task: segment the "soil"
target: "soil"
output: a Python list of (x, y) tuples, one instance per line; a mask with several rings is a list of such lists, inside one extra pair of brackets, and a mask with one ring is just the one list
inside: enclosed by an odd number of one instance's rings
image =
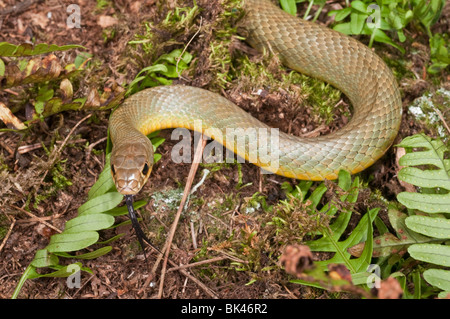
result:
[[(10, 298), (21, 276), (37, 251), (47, 245), (52, 234), (64, 228), (65, 222), (77, 216), (77, 208), (86, 201), (88, 192), (104, 167), (108, 118), (110, 110), (102, 111), (68, 111), (54, 115), (34, 124), (29, 133), (24, 135), (13, 132), (0, 132), (0, 150), (4, 163), (9, 169), (9, 175), (0, 179), (4, 182), (3, 198), (0, 197), (1, 225), (10, 232), (2, 237), (6, 239), (0, 250), (0, 298)], [(204, 285), (206, 289), (178, 271), (166, 271), (161, 296), (168, 299), (203, 298), (330, 298), (330, 292), (290, 283), (291, 277), (279, 268), (272, 272), (240, 271), (232, 264), (237, 261), (220, 250), (221, 241), (214, 242), (214, 235), (206, 225), (213, 223), (225, 223), (225, 229), (235, 236), (241, 232), (260, 230), (254, 219), (241, 212), (247, 200), (257, 192), (266, 196), (267, 204), (274, 204), (285, 197), (280, 185), (286, 181), (295, 186), (297, 181), (278, 176), (263, 176), (257, 167), (244, 162), (240, 167), (242, 171), (242, 182), (236, 165), (225, 166), (211, 175), (197, 191), (193, 201), (201, 214), (194, 216), (183, 216), (179, 223), (170, 258), (177, 264), (187, 264), (202, 260), (198, 259), (199, 251), (208, 258), (221, 259), (186, 270)], [(16, 44), (25, 43), (79, 44), (87, 48), (65, 51), (57, 54), (62, 64), (71, 63), (80, 52), (90, 52), (98, 69), (81, 76), (74, 97), (85, 97), (91, 87), (105, 88), (108, 81), (122, 85), (131, 82), (149, 58), (142, 54), (142, 61), (131, 61), (126, 56), (128, 43), (137, 34), (142, 34), (144, 21), (160, 22), (175, 5), (176, 1), (167, 1), (163, 10), (158, 7), (163, 1), (150, 0), (105, 2), (105, 7), (98, 8), (99, 1), (81, 0), (77, 2), (81, 10), (81, 28), (67, 28), (68, 7), (73, 0), (50, 0), (46, 1), (24, 1), (30, 5), (25, 8), (15, 8), (0, 17), (1, 31), (0, 40)], [(154, 275), (150, 275), (158, 254), (146, 247), (148, 267), (130, 224), (115, 229), (102, 232), (101, 236), (105, 239), (121, 233), (126, 235), (111, 243), (113, 248), (110, 253), (84, 263), (93, 273), (81, 272), (81, 287), (69, 289), (65, 278), (42, 278), (26, 281), (18, 298), (120, 298), (157, 298), (161, 276), (161, 265)], [(300, 118), (292, 105), (297, 99), (285, 91), (271, 92), (255, 103), (254, 97), (238, 93), (238, 82), (223, 89), (215, 89), (263, 121), (291, 134), (302, 134), (313, 131), (318, 134), (326, 134), (344, 125), (347, 119), (343, 111), (338, 111), (330, 125), (322, 126), (310, 118), (308, 109), (304, 107), (306, 115)], [(140, 212), (143, 219), (140, 225), (151, 225), (146, 232), (158, 247), (162, 247), (176, 211), (153, 205), (157, 200), (150, 195), (184, 188), (191, 164), (176, 164), (170, 160), (170, 152), (177, 141), (170, 141), (170, 131), (163, 131), (161, 135), (167, 139), (157, 150), (163, 157), (153, 168), (151, 180), (137, 198), (150, 201)], [(367, 189), (362, 192), (355, 209), (365, 214), (368, 208), (385, 204), (371, 200), (368, 193), (378, 190), (385, 199), (392, 200), (403, 188), (397, 180), (396, 148), (392, 148), (376, 164), (361, 174), (362, 178), (369, 180)], [(197, 66), (193, 76), (177, 81), (181, 83), (208, 88), (212, 77), (208, 69), (208, 43), (212, 37), (211, 31), (203, 30), (191, 41), (190, 50), (196, 57)], [(62, 174), (72, 183), (61, 189), (51, 189), (57, 172), (49, 171), (49, 154), (46, 148), (41, 147), (19, 154), (17, 150), (19, 146), (42, 145), (59, 147), (67, 136), (69, 142), (58, 154)], [(438, 86), (428, 78), (415, 79), (398, 77), (405, 106), (425, 92)], [(412, 54), (413, 43), (407, 43), (407, 56), (412, 58), (407, 68), (422, 76), (427, 54), (427, 38), (420, 33), (414, 41), (417, 54)], [(197, 0), (205, 25), (214, 20), (221, 11), (219, 1)], [(218, 199), (239, 204), (223, 214), (226, 222), (217, 219), (208, 209), (208, 199)], [(397, 141), (423, 130), (428, 131), (405, 112)], [(192, 28), (185, 34), (177, 35), (177, 44), (161, 47), (156, 55), (181, 47), (192, 38), (196, 30)], [(382, 46), (378, 51), (383, 58), (395, 60), (399, 54), (393, 48)], [(253, 60), (260, 57), (240, 41), (233, 50), (248, 54)], [(7, 105), (15, 97), (12, 90), (0, 92), (0, 101)], [(0, 0), (0, 12), (6, 12), (16, 1)], [(191, 234), (191, 224), (198, 228), (195, 246)], [(25, 108), (15, 113), (22, 121), (26, 120)], [(324, 12), (319, 19), (320, 23), (329, 24), (329, 19)], [(440, 85), (448, 86), (448, 76), (442, 75)], [(353, 294), (341, 294), (339, 298), (355, 298)], [(35, 196), (44, 195), (39, 199), (26, 197), (31, 191)], [(202, 178), (199, 168), (194, 184)], [(126, 221), (127, 217), (119, 217), (118, 221)], [(267, 257), (261, 254), (262, 265)], [(85, 146), (95, 144), (89, 151)], [(161, 30), (161, 38), (168, 37)]]

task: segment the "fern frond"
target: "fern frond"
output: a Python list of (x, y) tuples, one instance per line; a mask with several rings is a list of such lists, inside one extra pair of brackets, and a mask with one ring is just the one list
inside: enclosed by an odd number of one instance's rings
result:
[[(400, 170), (398, 178), (417, 187), (419, 193), (409, 192), (402, 192), (397, 195), (398, 201), (407, 207), (412, 215), (405, 219), (406, 226), (412, 231), (424, 235), (431, 241), (439, 243), (417, 243), (409, 246), (408, 251), (412, 258), (428, 263), (446, 267), (450, 267), (450, 246), (444, 241), (450, 238), (450, 221), (449, 217), (450, 209), (450, 160), (448, 156), (449, 149), (440, 139), (435, 140), (423, 134), (418, 134), (404, 139), (398, 146), (406, 148), (408, 152), (399, 160), (399, 164), (406, 167)], [(432, 286), (448, 291), (450, 287), (450, 271), (443, 269), (429, 269), (424, 272), (424, 279)]]
[(445, 155), (449, 150), (440, 139), (434, 140), (423, 134), (418, 134), (404, 139), (398, 146), (411, 151), (406, 154), (399, 160), (399, 164), (405, 167), (400, 170), (398, 177), (400, 180), (421, 188), (421, 193), (403, 192), (397, 195), (398, 201), (410, 209), (416, 209), (428, 213), (450, 213), (450, 159), (445, 159)]

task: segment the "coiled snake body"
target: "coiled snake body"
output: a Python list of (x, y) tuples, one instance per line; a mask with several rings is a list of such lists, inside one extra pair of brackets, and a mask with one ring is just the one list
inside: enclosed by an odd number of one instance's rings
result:
[[(158, 87), (144, 90), (128, 98), (112, 115), (109, 126), (113, 147), (111, 158), (112, 173), (118, 191), (125, 195), (136, 194), (145, 183), (150, 173), (153, 162), (153, 148), (146, 135), (156, 130), (180, 127), (207, 132), (213, 128), (213, 138), (246, 159), (254, 158), (254, 163), (274, 173), (294, 178), (312, 180), (335, 179), (342, 168), (352, 173), (361, 172), (382, 156), (392, 143), (399, 129), (402, 111), (400, 94), (393, 74), (381, 59), (363, 44), (347, 36), (319, 25), (293, 17), (266, 0), (244, 0), (245, 16), (241, 22), (241, 27), (248, 43), (261, 52), (266, 49), (277, 54), (285, 65), (304, 74), (324, 80), (341, 90), (351, 101), (353, 108), (353, 117), (345, 127), (329, 135), (312, 138), (302, 138), (280, 133), (277, 143), (270, 143), (272, 134), (269, 128), (229, 101), (217, 94), (198, 88), (178, 85)], [(271, 145), (261, 145), (261, 138), (256, 150), (252, 149), (253, 143), (249, 142), (240, 149), (233, 140), (226, 138), (226, 129), (267, 129), (268, 135), (264, 142)], [(267, 166), (267, 148), (270, 155), (277, 154), (277, 166)]]

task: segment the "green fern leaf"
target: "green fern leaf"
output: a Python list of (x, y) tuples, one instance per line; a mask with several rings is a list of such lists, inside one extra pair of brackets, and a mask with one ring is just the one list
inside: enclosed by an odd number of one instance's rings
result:
[[(318, 239), (306, 243), (312, 251), (322, 251), (335, 252), (337, 247), (332, 243), (339, 240), (346, 229), (352, 215), (351, 210), (344, 209), (330, 226), (331, 233)], [(356, 176), (352, 184), (350, 173), (343, 171), (339, 172), (338, 186), (345, 192), (340, 198), (341, 201), (348, 203), (354, 203), (357, 201), (359, 190), (358, 191), (359, 180)], [(329, 215), (334, 215), (339, 210), (337, 206), (332, 203), (327, 203), (321, 210), (321, 212), (325, 212)], [(327, 189), (324, 185), (324, 187), (314, 202), (318, 203), (320, 199)]]
[(49, 245), (45, 248), (51, 253), (56, 252), (64, 252), (75, 251), (80, 250), (89, 246), (93, 244), (98, 241), (99, 235), (96, 231), (87, 231), (80, 233), (70, 233), (66, 234), (62, 233), (60, 234), (56, 234), (51, 237)]
[[(434, 140), (423, 134), (418, 134), (404, 139), (398, 146), (406, 148), (407, 153), (399, 160), (399, 164), (406, 167), (400, 170), (398, 176), (399, 180), (409, 183), (418, 187), (418, 193), (412, 192), (402, 192), (397, 195), (397, 200), (411, 210), (419, 210), (425, 213), (416, 214), (410, 210), (411, 215), (404, 219), (405, 229), (416, 237), (421, 236), (428, 239), (429, 243), (420, 240), (408, 247), (408, 252), (412, 258), (428, 263), (450, 267), (450, 246), (441, 243), (446, 239), (450, 239), (450, 220), (444, 213), (450, 213), (450, 161), (447, 157), (448, 149), (440, 139)], [(450, 290), (450, 272), (437, 269), (429, 269), (424, 272), (424, 279), (431, 285), (444, 290)]]
[(415, 215), (407, 217), (405, 221), (408, 228), (416, 232), (430, 237), (446, 239), (450, 239), (450, 219), (442, 218), (438, 218), (426, 216)]
[(44, 267), (50, 267), (58, 264), (59, 260), (57, 256), (49, 253), (47, 249), (41, 249), (37, 251), (33, 260), (30, 265), (37, 268)]
[(418, 135), (411, 136), (404, 139), (398, 146), (406, 148), (423, 148), (422, 152), (415, 152), (406, 154), (400, 159), (399, 164), (403, 166), (408, 166), (425, 165), (432, 164), (436, 166), (441, 169), (445, 169), (447, 179), (450, 178), (450, 160), (444, 160), (444, 155), (448, 150), (441, 140), (434, 140), (424, 134), (416, 134)]
[(407, 192), (403, 192), (397, 195), (398, 201), (409, 208), (419, 210), (428, 213), (450, 213), (450, 193), (444, 194), (422, 194)]
[(424, 271), (423, 275), (426, 281), (434, 286), (435, 286), (445, 291), (450, 291), (450, 272), (449, 270), (437, 269), (429, 269), (425, 271)]
[[(398, 146), (403, 147), (410, 151), (406, 154), (399, 160), (399, 164), (406, 167), (400, 170), (398, 177), (400, 180), (423, 188), (431, 189), (432, 194), (430, 192), (419, 194), (418, 193), (404, 192), (398, 194), (397, 198), (399, 202), (411, 209), (417, 209), (427, 213), (450, 213), (450, 159), (445, 159), (445, 154), (449, 150), (440, 139), (434, 140), (423, 134), (418, 134), (404, 139)], [(421, 166), (420, 168), (415, 166)]]
[(408, 250), (409, 254), (415, 259), (438, 265), (449, 267), (450, 265), (450, 246), (441, 245), (435, 244), (416, 244), (409, 247)]
[(85, 215), (79, 216), (72, 219), (66, 222), (65, 228), (63, 234), (71, 233), (78, 233), (88, 231), (92, 231), (104, 229), (109, 227), (114, 224), (114, 217), (108, 214), (104, 214), (100, 213), (101, 214)]
[(112, 191), (114, 192), (109, 192), (89, 200), (82, 205), (78, 209), (78, 214), (79, 216), (92, 214), (96, 214), (104, 212), (112, 209), (118, 206), (118, 205), (123, 199), (123, 195), (116, 191)]
[(110, 162), (111, 152), (106, 155), (105, 161), (105, 165), (103, 170), (100, 174), (97, 181), (96, 182), (91, 188), (88, 193), (88, 200), (90, 200), (96, 197), (104, 194), (114, 189), (115, 187), (114, 181), (113, 181), (111, 173)]

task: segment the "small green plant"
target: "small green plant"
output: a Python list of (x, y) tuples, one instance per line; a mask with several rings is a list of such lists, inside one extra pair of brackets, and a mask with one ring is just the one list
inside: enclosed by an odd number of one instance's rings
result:
[[(434, 140), (423, 134), (419, 134), (404, 139), (398, 146), (405, 148), (410, 151), (400, 159), (399, 164), (406, 167), (402, 168), (398, 174), (398, 178), (403, 181), (420, 187), (420, 193), (402, 192), (397, 195), (399, 202), (411, 209), (416, 209), (426, 213), (450, 213), (450, 160), (445, 158), (445, 153), (449, 151), (441, 140)], [(416, 151), (411, 150), (416, 149)]]
[(430, 38), (432, 37), (431, 26), (435, 24), (438, 20), (444, 7), (446, 0), (433, 0), (429, 1), (419, 0), (411, 0), (410, 2), (413, 9), (413, 13), (416, 20), (417, 19), (425, 29), (427, 33)]
[(109, 0), (97, 0), (96, 8), (100, 10), (104, 9), (112, 4), (111, 3)]
[[(403, 42), (407, 39), (403, 30), (412, 22), (416, 22), (424, 27), (429, 38), (431, 51), (431, 59), (432, 65), (427, 69), (431, 73), (436, 73), (447, 67), (449, 58), (448, 53), (448, 40), (438, 35), (431, 34), (431, 26), (436, 23), (442, 11), (445, 1), (441, 0), (423, 1), (425, 0), (401, 1), (377, 1), (376, 2), (370, 1), (352, 1), (349, 7), (339, 10), (330, 11), (328, 15), (335, 15), (336, 24), (334, 29), (349, 35), (370, 35), (370, 40), (368, 46), (372, 47), (374, 41), (379, 42), (386, 43), (398, 49), (404, 54), (405, 50), (394, 42), (388, 34), (395, 32), (399, 41)], [(351, 21), (345, 22), (349, 16)]]
[[(69, 110), (80, 110), (84, 108), (102, 108), (106, 109), (116, 105), (123, 97), (124, 91), (120, 88), (106, 91), (99, 95), (96, 89), (91, 89), (88, 97), (74, 98), (74, 91), (73, 82), (77, 83), (77, 76), (86, 69), (93, 55), (83, 52), (76, 57), (74, 62), (63, 66), (58, 58), (54, 53), (72, 49), (85, 48), (78, 45), (70, 45), (60, 46), (44, 43), (33, 45), (28, 44), (14, 45), (3, 41), (0, 45), (0, 79), (2, 89), (21, 86), (28, 84), (36, 84), (25, 89), (27, 96), (15, 101), (16, 105), (11, 105), (10, 109), (20, 108), (25, 102), (34, 104), (34, 111), (31, 115), (32, 120), (43, 119), (57, 113)], [(4, 61), (1, 57), (8, 57)]]
[(311, 10), (313, 5), (319, 5), (319, 9), (317, 10), (315, 15), (312, 20), (312, 21), (316, 21), (326, 3), (326, 0), (307, 0), (309, 1), (303, 0), (280, 0), (280, 4), (283, 9), (284, 10), (294, 16), (297, 14), (297, 8), (296, 4), (298, 3), (309, 2), (307, 9), (304, 14), (304, 19), (307, 19)]
[[(351, 285), (348, 280), (340, 281), (334, 281), (327, 274), (334, 265), (343, 265), (350, 273), (353, 285), (359, 285), (366, 284), (371, 273), (367, 271), (372, 259), (373, 229), (372, 225), (380, 208), (371, 209), (359, 219), (357, 226), (352, 229), (350, 235), (345, 235), (351, 218), (354, 214), (354, 206), (358, 197), (360, 184), (359, 177), (352, 179), (349, 173), (345, 171), (340, 171), (337, 184), (328, 183), (321, 183), (311, 191), (312, 182), (302, 180), (294, 189), (284, 183), (283, 187), (287, 192), (287, 199), (272, 207), (272, 220), (266, 224), (275, 228), (274, 240), (284, 245), (293, 242), (293, 237), (302, 242), (304, 237), (313, 238), (305, 243), (311, 251), (329, 253), (333, 254), (331, 258), (320, 261), (315, 261), (311, 271), (306, 272), (307, 276), (291, 280), (291, 282), (325, 289), (339, 288), (335, 285)], [(354, 258), (349, 251), (351, 247), (361, 243), (365, 244), (358, 257)], [(328, 191), (333, 193), (330, 200), (323, 204), (323, 196)], [(363, 286), (357, 289), (364, 290)]]
[(133, 94), (145, 88), (161, 85), (169, 85), (173, 82), (171, 79), (179, 77), (183, 71), (187, 69), (192, 59), (192, 55), (179, 49), (176, 49), (169, 53), (161, 55), (152, 65), (144, 68), (138, 73), (133, 81), (129, 85), (127, 94)]
[[(164, 52), (168, 52), (166, 48), (181, 44), (179, 38), (191, 33), (193, 28), (198, 28), (195, 24), (195, 19), (198, 15), (200, 11), (195, 2), (193, 6), (186, 7), (182, 7), (176, 3), (182, 1), (175, 1), (173, 10), (168, 11), (165, 17), (161, 22), (157, 23), (150, 21), (144, 22), (143, 26), (145, 30), (142, 34), (136, 34), (133, 40), (127, 42), (130, 46), (132, 58), (131, 63), (136, 63), (135, 60), (139, 61), (139, 69), (143, 65), (148, 65), (149, 61), (153, 61)], [(158, 6), (161, 12), (167, 7), (161, 3)], [(159, 36), (164, 33), (166, 36)]]
[(450, 63), (449, 41), (448, 34), (441, 34), (437, 33), (430, 37), (429, 41), (430, 45), (430, 59), (432, 63), (427, 69), (430, 74), (436, 74), (448, 67)]
[[(94, 259), (107, 253), (113, 248), (108, 243), (122, 236), (121, 234), (100, 243), (98, 231), (119, 226), (114, 224), (114, 217), (128, 214), (127, 206), (117, 207), (123, 201), (123, 195), (117, 192), (111, 175), (111, 170), (109, 162), (111, 147), (111, 143), (108, 139), (106, 162), (105, 166), (97, 181), (92, 187), (88, 194), (88, 201), (78, 208), (78, 216), (67, 222), (63, 232), (52, 236), (47, 247), (37, 251), (35, 257), (23, 274), (12, 297), (16, 299), (26, 279), (45, 277), (67, 277), (80, 270), (91, 272), (89, 268), (85, 267), (79, 262), (63, 266), (60, 262), (60, 258), (79, 259)], [(161, 84), (170, 84), (171, 80), (162, 77), (165, 76), (174, 78), (179, 76), (179, 72), (186, 69), (193, 56), (188, 53), (177, 49), (168, 54), (165, 54), (155, 61), (154, 65), (141, 71), (130, 85), (129, 92), (149, 86), (155, 86)], [(148, 136), (152, 142), (154, 150), (164, 142), (163, 138), (157, 136), (159, 132), (153, 132)], [(84, 253), (72, 255), (68, 252), (79, 252), (95, 244), (102, 246), (95, 250)], [(52, 90), (42, 90), (42, 100), (46, 100), (52, 97)], [(139, 201), (133, 204), (136, 210), (147, 203), (143, 201)], [(54, 272), (40, 273), (37, 269), (52, 269)], [(161, 158), (161, 154), (155, 153), (154, 158), (155, 163)], [(131, 222), (126, 220), (122, 225)], [(146, 71), (146, 75), (139, 75)]]
[(35, 204), (33, 204), (34, 208), (37, 208), (40, 202), (48, 198), (57, 194), (58, 190), (64, 189), (73, 184), (68, 178), (64, 176), (64, 173), (66, 168), (65, 164), (67, 160), (56, 160), (51, 166), (49, 173), (52, 181), (48, 189), (46, 188), (41, 192), (31, 192), (27, 199), (27, 203), (33, 199)]
[[(60, 258), (83, 260), (93, 259), (108, 253), (113, 248), (107, 244), (121, 237), (123, 233), (99, 243), (99, 235), (98, 231), (117, 227), (121, 225), (130, 224), (129, 220), (119, 224), (114, 225), (115, 217), (128, 214), (128, 210), (126, 206), (116, 207), (123, 201), (123, 195), (117, 192), (111, 175), (110, 161), (109, 163), (110, 153), (106, 156), (106, 164), (96, 183), (93, 185), (88, 194), (88, 200), (78, 208), (78, 216), (66, 222), (64, 231), (51, 237), (48, 246), (37, 251), (34, 258), (23, 274), (12, 296), (13, 299), (17, 298), (23, 285), (26, 280), (31, 279), (45, 277), (67, 277), (81, 270), (92, 273), (88, 267), (84, 267), (81, 262), (77, 262), (66, 265), (61, 264)], [(162, 143), (163, 139), (154, 136), (155, 134), (151, 136), (155, 151), (157, 146)], [(73, 255), (95, 244), (100, 246), (100, 248), (86, 252)], [(138, 201), (134, 204), (134, 208), (137, 209), (145, 205), (147, 201)], [(41, 273), (38, 269), (44, 270), (50, 269), (54, 271)], [(160, 154), (155, 154), (155, 162), (160, 158)]]
[[(347, 6), (342, 9), (329, 11), (328, 15), (335, 16), (336, 23), (333, 29), (348, 35), (368, 35), (370, 38), (368, 46), (372, 47), (374, 42), (386, 43), (405, 53), (405, 49), (392, 38), (392, 34), (396, 34), (397, 40), (403, 43), (406, 39), (404, 31), (407, 26), (411, 23), (423, 27), (429, 39), (429, 44), (431, 52), (431, 64), (427, 69), (430, 74), (435, 74), (446, 68), (450, 63), (450, 59), (448, 45), (448, 35), (432, 34), (431, 30), (431, 26), (437, 22), (445, 4), (445, 0), (430, 0), (432, 1), (418, 0), (400, 1), (396, 0), (380, 1), (366, 0), (358, 1), (346, 1)], [(306, 2), (303, 0), (280, 0), (281, 7), (287, 12), (293, 15), (297, 13), (296, 3)], [(309, 5), (304, 15), (304, 19), (308, 17), (312, 5), (320, 5), (312, 21), (316, 20), (325, 4), (325, 1), (308, 1)]]
[(216, 19), (211, 24), (204, 27), (213, 30), (213, 36), (206, 49), (203, 54), (208, 59), (209, 71), (212, 76), (211, 82), (209, 85), (209, 90), (217, 90), (221, 88), (227, 88), (232, 81), (236, 78), (235, 71), (235, 61), (241, 66), (241, 62), (235, 59), (231, 49), (233, 46), (233, 41), (236, 39), (244, 40), (237, 33), (236, 21), (243, 15), (242, 5), (242, 1), (236, 0), (226, 0), (221, 2), (223, 11), (219, 12)]
[(178, 30), (184, 30), (188, 28), (193, 25), (193, 21), (199, 12), (199, 8), (194, 0), (192, 7), (177, 7), (172, 11), (168, 13), (162, 24), (165, 28), (169, 28), (173, 29), (174, 28)]
[[(367, 1), (352, 1), (351, 6), (340, 10), (329, 11), (329, 15), (335, 15), (335, 21), (338, 22), (333, 29), (349, 35), (356, 35), (361, 34), (366, 35), (370, 35), (370, 40), (368, 46), (372, 47), (374, 41), (385, 43), (395, 47), (404, 53), (404, 49), (398, 45), (387, 35), (385, 31), (395, 30), (399, 41), (403, 43), (406, 39), (403, 30), (413, 17), (413, 12), (394, 1), (385, 4), (384, 2), (378, 1), (375, 3)], [(351, 17), (349, 22), (344, 21), (347, 17)]]
[[(334, 216), (339, 213), (328, 227), (324, 227), (314, 235), (320, 237), (306, 243), (312, 251), (334, 253), (333, 257), (326, 260), (315, 262), (315, 265), (324, 271), (331, 265), (336, 264), (344, 264), (352, 276), (353, 284), (365, 284), (370, 273), (367, 270), (371, 262), (372, 254), (372, 224), (380, 208), (372, 209), (362, 216), (359, 222), (348, 237), (343, 240), (341, 240), (348, 225), (353, 212), (353, 204), (357, 201), (359, 190), (359, 178), (355, 176), (353, 183), (349, 173), (342, 170), (339, 174), (338, 185), (339, 189), (337, 198), (325, 204), (320, 210), (321, 213), (330, 216)], [(351, 247), (364, 241), (366, 246), (358, 258), (353, 258), (348, 251)], [(313, 193), (312, 204), (316, 207), (320, 199), (327, 189), (322, 183)], [(295, 280), (292, 282), (308, 284), (305, 280)]]

